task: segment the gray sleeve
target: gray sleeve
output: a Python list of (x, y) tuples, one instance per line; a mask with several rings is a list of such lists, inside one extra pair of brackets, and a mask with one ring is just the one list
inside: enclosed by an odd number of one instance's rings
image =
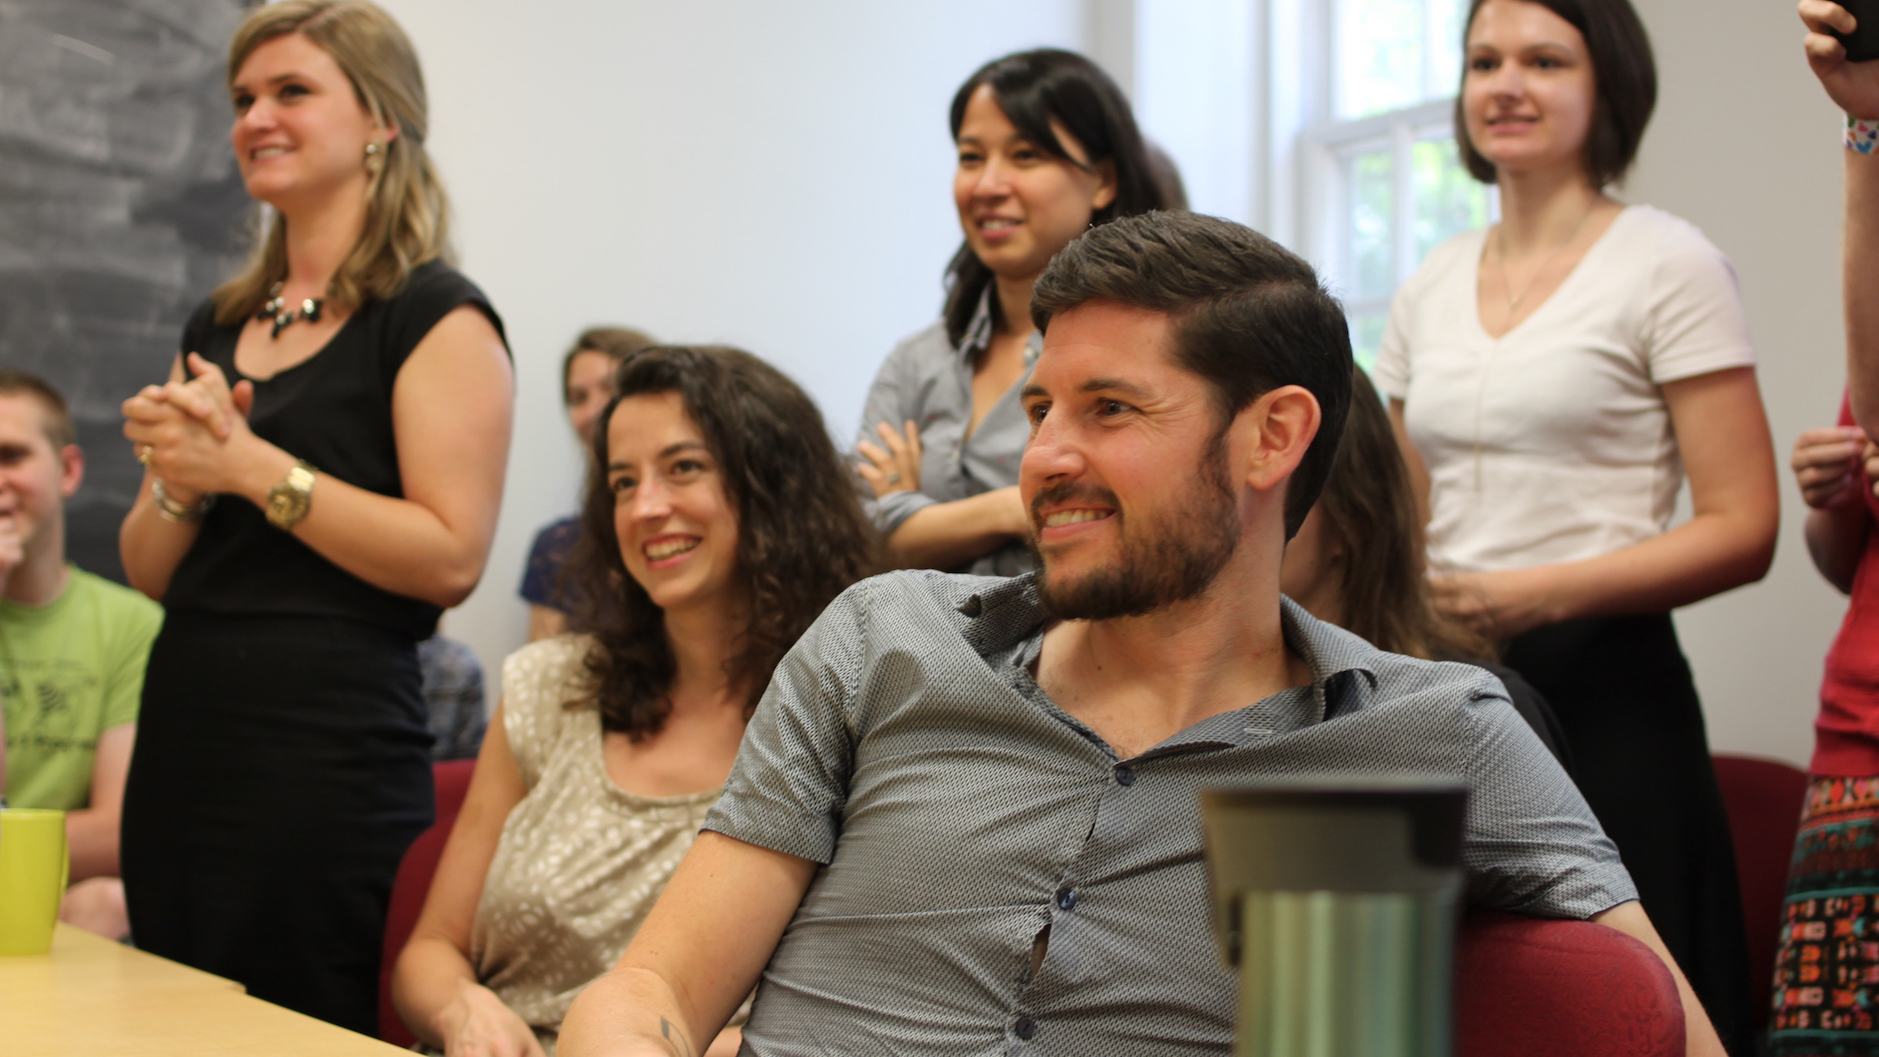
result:
[[(857, 450), (855, 461), (861, 462), (857, 447), (862, 440), (880, 446), (877, 426), (884, 422), (898, 428), (909, 419), (919, 420), (921, 416), (917, 404), (918, 383), (913, 367), (923, 333), (898, 344), (880, 368), (867, 397), (856, 438)], [(894, 492), (876, 499), (864, 484), (864, 510), (883, 537), (891, 534), (912, 515), (938, 501), (919, 492), (911, 491)]]
[(1618, 853), (1577, 788), (1496, 685), (1489, 683), (1463, 707), (1472, 732), (1467, 776), (1471, 789), (1464, 854), (1469, 904), (1543, 917), (1585, 919), (1639, 897)]
[(849, 588), (831, 604), (782, 660), (752, 717), (724, 791), (702, 828), (779, 852), (826, 864), (831, 860), (840, 831), (857, 734), (852, 725), (852, 702), (866, 647), (868, 580)]

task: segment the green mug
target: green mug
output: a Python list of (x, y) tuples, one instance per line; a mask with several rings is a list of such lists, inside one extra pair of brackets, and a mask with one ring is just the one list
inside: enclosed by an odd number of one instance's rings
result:
[(48, 952), (69, 870), (64, 811), (29, 809), (0, 809), (0, 955), (42, 955)]

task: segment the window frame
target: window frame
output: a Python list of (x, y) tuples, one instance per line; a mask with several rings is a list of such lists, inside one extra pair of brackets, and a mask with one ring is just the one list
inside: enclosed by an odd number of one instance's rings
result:
[[(1261, 110), (1265, 117), (1263, 193), (1257, 197), (1256, 219), (1270, 235), (1310, 260), (1343, 299), (1354, 326), (1358, 318), (1386, 313), (1393, 293), (1418, 267), (1414, 225), (1416, 209), (1412, 156), (1416, 143), (1453, 138), (1454, 93), (1393, 110), (1349, 119), (1336, 116), (1337, 36), (1338, 0), (1248, 0), (1263, 8), (1255, 20), (1265, 28)], [(1386, 146), (1392, 153), (1391, 231), (1393, 288), (1390, 294), (1358, 297), (1349, 236), (1353, 213), (1347, 160), (1362, 150)], [(1488, 222), (1498, 220), (1498, 196), (1491, 185), (1484, 188)], [(1434, 84), (1425, 62), (1424, 87)]]

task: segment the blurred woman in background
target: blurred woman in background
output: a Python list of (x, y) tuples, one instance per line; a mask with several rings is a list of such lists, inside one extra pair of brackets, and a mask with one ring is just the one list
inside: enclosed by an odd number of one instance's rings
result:
[(1163, 187), (1125, 97), (1111, 79), (1089, 60), (1071, 52), (1042, 48), (988, 62), (962, 85), (951, 102), (950, 127), (958, 150), (953, 199), (966, 240), (949, 265), (943, 319), (899, 344), (878, 372), (864, 410), (857, 446), (860, 472), (874, 492), (870, 515), (886, 538), (890, 563), (897, 565), (1010, 576), (1031, 569), (1027, 518), (1017, 493), (1019, 464), (1029, 429), (1017, 395), (1042, 344), (1030, 315), (1031, 288), (1049, 259), (1085, 229), (1119, 217), (1164, 208)]
[[(507, 658), (502, 700), (418, 924), (393, 976), (396, 1006), (415, 1034), (455, 1056), (514, 1057), (551, 1051), (567, 1006), (585, 985), (614, 965), (691, 843), (729, 773), (747, 720), (784, 653), (839, 591), (873, 570), (878, 542), (814, 404), (793, 382), (747, 352), (710, 348), (654, 348), (632, 358), (619, 373), (619, 396), (599, 414), (581, 535), (571, 571), (587, 581), (614, 585), (619, 597), (584, 614), (590, 632), (535, 642)], [(732, 1027), (709, 1052), (734, 1054), (740, 1033)]]
[(1519, 674), (1497, 663), (1491, 640), (1431, 605), (1417, 499), (1382, 400), (1364, 371), (1355, 369), (1351, 406), (1333, 465), (1319, 500), (1285, 549), (1281, 591), (1321, 620), (1341, 626), (1385, 651), (1432, 660), (1465, 662), (1487, 669), (1503, 681), (1513, 704), (1555, 758), (1571, 771), (1563, 733), (1547, 702)]
[(191, 317), (168, 384), (148, 387), (124, 404), (125, 429), (148, 473), (120, 535), (128, 579), (169, 611), (150, 656), (122, 823), (122, 864), (138, 946), (242, 983), (256, 996), (370, 1035), (376, 1028), (379, 954), (392, 881), (406, 847), (433, 819), (433, 780), (416, 645), (479, 582), (495, 528), (510, 434), (512, 375), (499, 321), (484, 294), (446, 263), (446, 199), (425, 149), (426, 95), (415, 52), (388, 14), (365, 0), (288, 0), (254, 9), (235, 35), (227, 72), (236, 117), (230, 136), (247, 192), (273, 209), (253, 259)]
[[(1455, 124), (1461, 156), (1474, 177), (1499, 188), (1501, 222), (1438, 246), (1395, 297), (1376, 369), (1426, 504), (1433, 585), (1441, 608), (1507, 645), (1502, 657), (1548, 699), (1564, 728), (1579, 785), (1634, 876), (1644, 906), (1732, 1052), (1751, 1052), (1750, 978), (1730, 831), (1710, 759), (1700, 704), (1669, 611), (1760, 578), (1771, 562), (1778, 519), (1774, 459), (1734, 273), (1724, 256), (1690, 224), (1647, 206), (1625, 206), (1604, 192), (1630, 168), (1656, 98), (1656, 75), (1647, 34), (1628, 0), (1475, 0), (1470, 9)], [(1673, 529), (1669, 524), (1686, 471), (1694, 516)]]
[[(584, 331), (562, 361), (561, 377), (564, 406), (583, 453), (592, 454), (594, 422), (614, 396), (613, 376), (621, 363), (633, 354), (655, 344), (652, 338), (637, 330), (620, 327), (600, 327)], [(562, 575), (579, 535), (579, 517), (571, 515), (555, 520), (539, 530), (532, 542), (519, 594), (529, 605), (529, 642), (549, 637), (568, 629), (568, 618), (581, 605), (578, 587)]]

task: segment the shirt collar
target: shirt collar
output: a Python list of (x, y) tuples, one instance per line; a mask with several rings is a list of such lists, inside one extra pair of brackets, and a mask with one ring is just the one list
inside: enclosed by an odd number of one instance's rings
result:
[[(1287, 645), (1305, 662), (1311, 673), (1312, 715), (1298, 718), (1308, 725), (1325, 721), (1332, 706), (1331, 698), (1350, 689), (1344, 673), (1362, 673), (1370, 689), (1376, 688), (1381, 651), (1353, 634), (1312, 616), (1301, 605), (1281, 596), (1281, 627)], [(1010, 651), (1027, 638), (1039, 636), (1048, 617), (1036, 588), (1036, 572), (1004, 579), (977, 578), (961, 583), (953, 604), (965, 620), (963, 636), (979, 655), (988, 658)], [(1255, 734), (1260, 731), (1250, 728), (1244, 733)]]
[[(980, 297), (971, 320), (968, 324), (957, 350), (961, 357), (968, 362), (989, 344), (993, 333), (994, 321), (991, 305), (994, 287), (989, 281)], [(1034, 329), (1027, 340), (1025, 359), (1027, 368), (1034, 364), (1042, 348), (1042, 333)]]

